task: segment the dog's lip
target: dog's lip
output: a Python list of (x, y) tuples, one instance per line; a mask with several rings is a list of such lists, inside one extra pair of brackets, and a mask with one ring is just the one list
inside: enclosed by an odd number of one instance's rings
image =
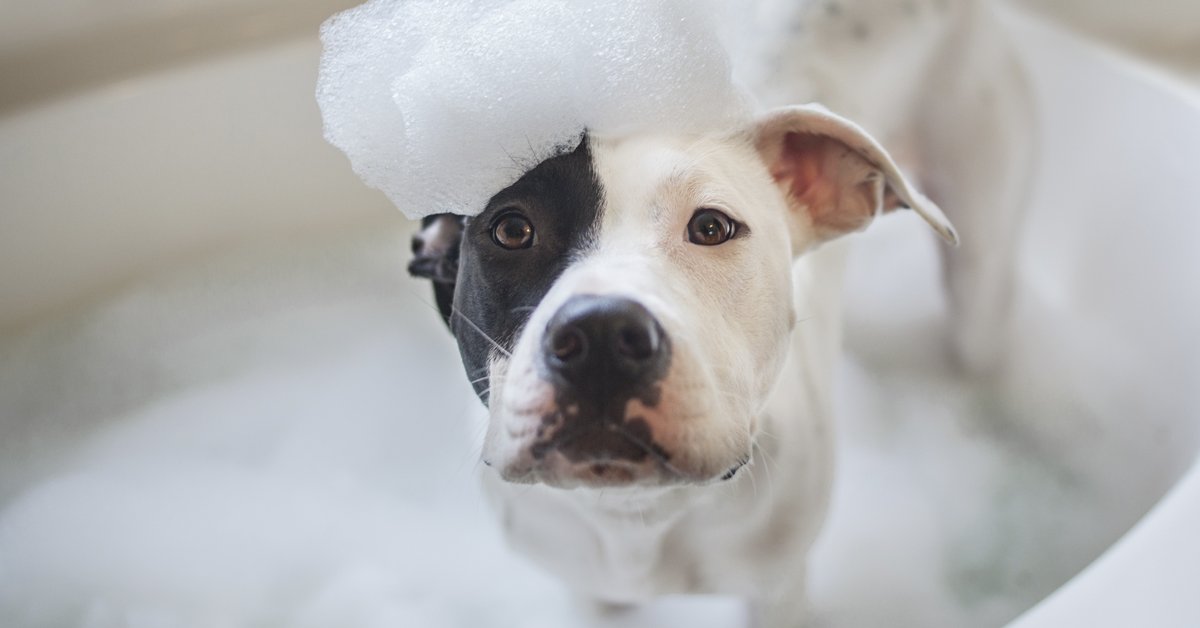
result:
[(493, 469), (504, 481), (519, 484), (541, 484), (559, 488), (639, 486), (704, 485), (732, 480), (745, 467), (753, 461), (752, 455), (744, 454), (721, 472), (714, 472), (713, 465), (704, 470), (678, 467), (670, 461), (666, 453), (644, 445), (646, 455), (635, 459), (606, 454), (619, 452), (615, 450), (581, 458), (572, 456), (560, 446), (570, 444), (577, 435), (592, 433), (588, 430), (577, 430), (566, 434), (567, 438), (552, 438), (532, 443), (513, 459), (502, 461), (482, 457), (483, 464)]
[[(671, 464), (669, 454), (651, 438), (646, 436), (640, 437), (630, 430), (631, 424), (602, 423), (561, 426), (561, 421), (543, 438), (536, 440), (530, 447), (530, 452), (536, 460), (552, 451), (566, 457), (571, 464), (584, 465), (591, 463), (606, 465), (629, 463), (635, 465), (641, 465), (654, 460), (664, 471), (676, 472)], [(583, 448), (578, 448), (581, 443), (587, 443)]]
[(544, 484), (551, 487), (567, 489), (583, 487), (594, 488), (648, 486), (660, 486), (687, 483), (690, 479), (652, 459), (636, 462), (618, 459), (598, 458), (573, 463), (559, 452), (553, 450), (539, 460), (529, 456), (516, 463), (498, 468), (492, 465), (504, 481), (517, 484)]
[(746, 466), (750, 462), (750, 458), (748, 457), (738, 461), (735, 465), (725, 472), (719, 479), (721, 481), (727, 481), (732, 479), (737, 474), (739, 470)]
[(650, 459), (640, 462), (599, 458), (580, 462), (570, 462), (557, 451), (541, 459), (525, 458), (520, 462), (498, 468), (489, 461), (485, 463), (497, 472), (504, 481), (516, 484), (543, 484), (550, 487), (566, 489), (579, 488), (600, 488), (695, 485), (700, 486), (729, 481), (752, 462), (751, 457), (747, 456), (739, 460), (720, 475), (699, 475), (686, 473), (663, 465), (657, 461)]

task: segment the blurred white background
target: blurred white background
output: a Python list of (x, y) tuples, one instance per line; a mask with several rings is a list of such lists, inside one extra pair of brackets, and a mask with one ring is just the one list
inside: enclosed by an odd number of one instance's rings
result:
[[(0, 417), (0, 626), (560, 626), (572, 616), (558, 587), (503, 549), (474, 486), (476, 462), (466, 453), (474, 401), (424, 285), (404, 276), (410, 227), (379, 193), (364, 188), (339, 152), (324, 143), (314, 97), (320, 20), (354, 2), (55, 0), (0, 4)], [(886, 221), (864, 239), (851, 276), (849, 358), (843, 372), (846, 419), (838, 503), (816, 559), (815, 600), (831, 625), (996, 626), (1037, 601), (1083, 567), (1155, 502), (1187, 466), (1196, 444), (1196, 373), (1197, 258), (1184, 254), (1197, 233), (1195, 205), (1176, 207), (1133, 233), (1161, 234), (1108, 251), (1130, 217), (1153, 208), (1108, 208), (1106, 225), (1089, 227), (1100, 247), (1070, 237), (1081, 208), (1074, 190), (1043, 183), (1026, 258), (1018, 317), (1031, 336), (1015, 346), (1006, 373), (987, 383), (958, 377), (939, 351), (944, 311), (933, 245), (904, 220)], [(1029, 2), (1030, 7), (1080, 33), (1105, 40), (1194, 85), (1200, 82), (1200, 3), (1172, 0), (1136, 3)], [(669, 602), (628, 620), (638, 625), (732, 625), (741, 611), (727, 602)], [(1058, 168), (1055, 176), (1103, 207), (1104, 169)], [(1150, 275), (1131, 303), (1120, 297), (1131, 264)], [(1046, 113), (1058, 120), (1080, 118), (1088, 103), (1064, 103)], [(1074, 161), (1060, 143), (1052, 163)]]

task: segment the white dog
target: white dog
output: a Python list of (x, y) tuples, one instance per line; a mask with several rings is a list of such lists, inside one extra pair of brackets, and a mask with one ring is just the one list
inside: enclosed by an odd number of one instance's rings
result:
[[(767, 627), (803, 624), (806, 554), (824, 517), (831, 479), (831, 377), (840, 344), (841, 247), (822, 244), (865, 227), (880, 213), (911, 207), (948, 243), (958, 237), (937, 206), (915, 190), (880, 144), (856, 124), (813, 105), (771, 109), (748, 127), (699, 135), (585, 136), (575, 149), (545, 160), (494, 197), (477, 217), (431, 216), (414, 243), (413, 273), (433, 279), (439, 307), (459, 343), (465, 369), (490, 414), (482, 453), (486, 482), (511, 543), (563, 578), (580, 597), (606, 605), (630, 604), (668, 593), (733, 593), (755, 600)], [(776, 28), (775, 46), (754, 52), (775, 62), (758, 90), (767, 103), (815, 98), (860, 116), (908, 151), (948, 201), (973, 207), (1010, 203), (1005, 187), (987, 176), (1021, 149), (1018, 141), (979, 146), (1021, 114), (1019, 99), (974, 102), (993, 90), (1017, 84), (999, 42), (984, 41), (986, 19), (976, 5), (890, 1), (804, 5), (796, 13), (801, 35)], [(991, 298), (959, 289), (963, 328), (959, 344), (967, 361), (986, 362), (986, 314), (977, 307)], [(951, 286), (963, 276), (992, 271), (970, 254), (952, 261)], [(942, 102), (928, 111), (914, 105), (942, 89)], [(979, 67), (995, 71), (988, 81), (967, 80)], [(980, 160), (962, 157), (967, 145)]]

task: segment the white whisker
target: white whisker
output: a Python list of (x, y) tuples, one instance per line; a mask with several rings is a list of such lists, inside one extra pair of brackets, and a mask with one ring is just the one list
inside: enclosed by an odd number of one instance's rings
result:
[(452, 307), (452, 315), (455, 315), (459, 317), (491, 344), (500, 352), (505, 356), (511, 358), (511, 353), (500, 344), (487, 334), (472, 321), (457, 309)]

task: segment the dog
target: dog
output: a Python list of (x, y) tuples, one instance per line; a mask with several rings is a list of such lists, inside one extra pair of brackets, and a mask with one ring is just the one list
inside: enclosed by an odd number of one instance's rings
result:
[(957, 236), (935, 205), (913, 189), (881, 146), (856, 125), (817, 106), (796, 106), (770, 111), (747, 128), (700, 136), (584, 137), (577, 147), (538, 164), (471, 218), (441, 215), (428, 218), (416, 239), (412, 273), (432, 279), (440, 311), (458, 342), (466, 372), (490, 415), (482, 453), (486, 481), (510, 542), (562, 577), (575, 592), (602, 605), (625, 605), (668, 593), (728, 593), (760, 601), (766, 626), (784, 626), (803, 616), (804, 556), (819, 528), (830, 488), (831, 372), (840, 341), (838, 250), (820, 245), (865, 227), (880, 213), (911, 206), (947, 241)]
[[(414, 239), (410, 273), (431, 280), (438, 309), (457, 341), (467, 376), (489, 413), (481, 453), (484, 482), (510, 544), (559, 576), (577, 596), (603, 610), (673, 593), (731, 593), (751, 600), (762, 626), (797, 626), (805, 622), (806, 555), (823, 521), (831, 487), (832, 374), (841, 343), (840, 283), (845, 251), (841, 236), (864, 229), (879, 215), (910, 207), (950, 244), (959, 236), (936, 204), (917, 191), (872, 133), (818, 105), (775, 106), (744, 127), (691, 136), (645, 133), (616, 137), (585, 134), (577, 145), (534, 166), (473, 217), (430, 215)], [(1028, 151), (1028, 143), (1004, 134), (1027, 123), (1021, 80), (979, 3), (922, 3), (880, 0), (801, 9), (806, 37), (783, 32), (768, 64), (794, 81), (758, 84), (763, 102), (802, 102), (807, 95), (855, 113), (911, 157), (905, 161), (945, 197), (985, 216), (993, 206), (1011, 205), (1020, 193), (1006, 167)], [(1002, 263), (1014, 220), (970, 220), (972, 235), (989, 232), (1001, 253), (947, 255), (951, 302), (959, 305), (958, 351), (966, 363), (987, 364), (997, 302), (1003, 300)], [(915, 106), (921, 86), (940, 90), (944, 101), (930, 109)], [(921, 3), (921, 11), (906, 28), (880, 7), (905, 12)], [(827, 54), (848, 41), (875, 48), (872, 54)], [(971, 104), (996, 91), (1010, 95), (981, 108)], [(995, 70), (987, 82), (968, 78), (980, 70)], [(981, 295), (974, 287), (981, 276), (993, 292)], [(880, 99), (880, 86), (901, 86)]]

